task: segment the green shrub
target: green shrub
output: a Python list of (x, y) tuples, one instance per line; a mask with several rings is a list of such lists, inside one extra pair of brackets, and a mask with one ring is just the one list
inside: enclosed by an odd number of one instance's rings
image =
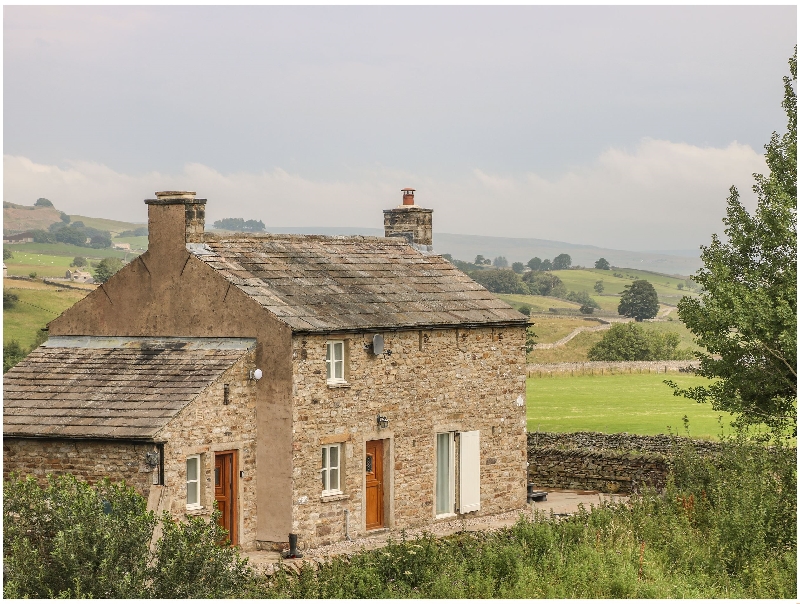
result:
[(677, 349), (681, 339), (678, 334), (669, 332), (664, 333), (653, 330), (649, 330), (636, 323), (616, 323), (604, 334), (602, 339), (589, 349), (587, 356), (590, 361), (648, 361), (671, 360), (684, 360), (692, 358), (691, 351), (684, 349)]
[[(22, 479), (13, 475), (4, 483), (3, 512), (4, 598), (92, 597), (96, 598), (226, 598), (244, 592), (253, 573), (235, 549), (220, 545), (226, 533), (216, 522), (218, 511), (209, 523), (197, 517), (184, 523), (173, 521), (167, 512), (160, 520), (146, 510), (146, 501), (129, 486), (104, 480), (93, 487), (70, 475), (48, 477), (46, 485), (42, 486), (32, 477)], [(151, 550), (150, 545), (154, 530), (159, 523), (162, 529), (162, 536)]]
[(4, 262), (6, 260), (13, 259), (13, 255), (12, 251), (4, 248), (3, 251), (3, 258)]
[(9, 310), (15, 308), (19, 300), (19, 296), (13, 293), (9, 292), (3, 292), (3, 310)]

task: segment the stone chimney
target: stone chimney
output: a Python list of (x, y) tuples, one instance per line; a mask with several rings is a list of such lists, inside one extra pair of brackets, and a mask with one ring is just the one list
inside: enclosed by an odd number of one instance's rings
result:
[(186, 243), (202, 243), (204, 231), (205, 211), (206, 199), (195, 198), (195, 192), (185, 191), (165, 191), (156, 193), (156, 199), (146, 199), (145, 202), (148, 206), (148, 213), (149, 249), (173, 250), (184, 249)]
[(401, 237), (422, 251), (432, 251), (432, 210), (422, 208), (416, 205), (414, 197), (415, 189), (411, 188), (404, 188), (402, 205), (384, 211), (385, 237)]

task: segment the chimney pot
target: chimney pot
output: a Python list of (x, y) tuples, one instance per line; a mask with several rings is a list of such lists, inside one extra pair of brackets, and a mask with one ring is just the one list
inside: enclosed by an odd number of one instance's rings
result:
[(415, 205), (414, 195), (415, 189), (411, 188), (402, 188), (403, 196), (403, 205), (407, 206), (411, 206)]

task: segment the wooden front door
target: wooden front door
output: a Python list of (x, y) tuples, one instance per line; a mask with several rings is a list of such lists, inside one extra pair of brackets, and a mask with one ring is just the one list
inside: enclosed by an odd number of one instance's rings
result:
[(384, 527), (383, 498), (383, 440), (367, 441), (366, 446), (365, 473), (366, 483), (366, 529), (369, 530)]
[(228, 539), (232, 545), (238, 544), (237, 525), (237, 462), (235, 452), (215, 453), (214, 479), (215, 483), (215, 500), (221, 513), (218, 522), (228, 533)]

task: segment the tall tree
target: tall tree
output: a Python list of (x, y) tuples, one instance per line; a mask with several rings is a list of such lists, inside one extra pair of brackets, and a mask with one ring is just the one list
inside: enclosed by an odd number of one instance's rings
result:
[(527, 266), (533, 271), (537, 271), (541, 269), (542, 261), (541, 259), (537, 257), (533, 257), (528, 261)]
[(713, 408), (735, 413), (739, 427), (762, 422), (779, 432), (788, 427), (797, 435), (797, 242), (796, 223), (797, 201), (797, 124), (795, 83), (797, 78), (796, 48), (789, 62), (791, 77), (784, 77), (784, 108), (788, 120), (787, 132), (780, 136), (774, 132), (765, 148), (769, 175), (754, 174), (757, 206), (752, 215), (743, 207), (736, 188), (731, 186), (724, 223), (725, 243), (714, 234), (710, 245), (701, 247), (704, 266), (692, 279), (704, 288), (698, 298), (684, 297), (678, 304), (679, 316), (708, 352), (697, 354), (700, 360), (699, 375), (717, 379), (709, 386), (682, 390), (672, 383), (676, 395), (683, 395), (701, 402), (710, 402)]
[(557, 256), (553, 259), (552, 266), (553, 270), (562, 270), (566, 269), (570, 267), (572, 263), (571, 258), (568, 254), (562, 253)]
[(594, 265), (596, 269), (605, 270), (610, 270), (610, 265), (608, 261), (604, 258), (601, 257), (596, 261)]
[(632, 317), (639, 323), (644, 319), (654, 318), (658, 314), (659, 305), (657, 293), (651, 283), (645, 280), (635, 280), (632, 284), (626, 285), (620, 299), (620, 303), (618, 307), (618, 313), (623, 316)]

